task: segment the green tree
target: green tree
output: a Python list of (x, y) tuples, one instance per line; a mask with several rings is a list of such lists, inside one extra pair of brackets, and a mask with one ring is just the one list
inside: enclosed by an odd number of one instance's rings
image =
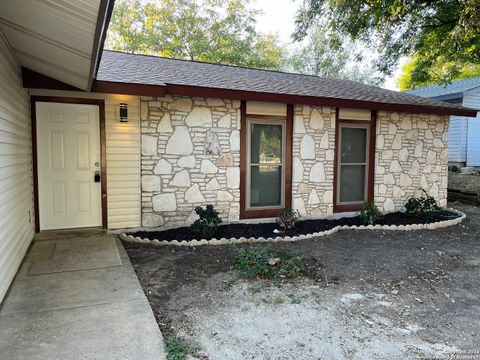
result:
[[(432, 81), (439, 83), (447, 83), (458, 77), (464, 64), (480, 64), (480, 0), (372, 0), (365, 1), (349, 0), (306, 0), (296, 16), (296, 31), (293, 37), (297, 40), (303, 39), (307, 34), (309, 29), (320, 21), (322, 26), (336, 33), (346, 35), (355, 40), (360, 39), (379, 51), (380, 55), (377, 67), (384, 73), (390, 75), (402, 56), (415, 56), (416, 60), (411, 70), (411, 77), (417, 83), (426, 83)], [(439, 77), (435, 79), (436, 73), (430, 70), (435, 68), (444, 68)]]
[(238, 0), (159, 0), (155, 1), (127, 0), (117, 0), (113, 13), (106, 43), (107, 49), (136, 53), (153, 54), (173, 58), (194, 60), (268, 69), (280, 69), (283, 64), (283, 51), (274, 35), (260, 33), (254, 28), (258, 11), (246, 9), (246, 1)]
[(435, 64), (428, 70), (430, 75), (428, 80), (420, 81), (415, 79), (413, 72), (417, 65), (417, 58), (412, 56), (402, 67), (402, 71), (397, 79), (397, 85), (401, 91), (408, 90), (424, 86), (440, 83), (442, 79), (450, 75), (447, 75), (452, 72), (452, 68), (455, 68), (456, 76), (451, 79), (454, 80), (458, 80), (478, 76), (480, 75), (480, 64), (458, 64), (454, 62), (442, 62), (439, 64)]
[[(339, 37), (325, 31), (320, 27), (315, 27), (309, 33), (307, 43), (300, 48), (290, 56), (289, 62), (292, 69), (296, 72), (324, 77), (344, 79), (352, 80), (372, 85), (379, 85), (383, 80), (383, 76), (376, 72), (371, 60), (365, 59), (361, 46), (357, 43), (350, 41), (344, 37)], [(362, 64), (361, 68), (356, 64)]]

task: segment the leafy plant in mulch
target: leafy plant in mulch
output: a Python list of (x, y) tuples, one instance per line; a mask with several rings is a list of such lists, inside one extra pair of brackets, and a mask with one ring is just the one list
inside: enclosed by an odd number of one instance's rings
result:
[(358, 215), (361, 220), (364, 224), (365, 225), (374, 225), (378, 223), (382, 218), (383, 216), (381, 212), (377, 206), (372, 203), (365, 203), (362, 208)]
[(435, 218), (441, 210), (436, 201), (434, 197), (428, 195), (426, 191), (422, 189), (425, 195), (425, 196), (414, 198), (416, 197), (409, 198), (405, 204), (405, 210), (406, 214), (429, 220)]
[(300, 214), (298, 210), (296, 210), (289, 208), (285, 208), (282, 213), (276, 220), (277, 223), (283, 233), (285, 233), (295, 228), (295, 224), (300, 218)]
[(284, 250), (278, 258), (265, 247), (257, 245), (239, 249), (235, 261), (234, 267), (239, 273), (242, 278), (266, 278), (270, 279), (275, 278), (294, 278), (305, 272), (305, 262), (303, 256), (293, 256), (289, 250)]
[(167, 352), (167, 360), (185, 360), (188, 355), (193, 355), (196, 353), (196, 349), (188, 342), (173, 335), (165, 337), (165, 344)]
[(209, 204), (204, 207), (200, 206), (196, 207), (195, 210), (196, 214), (200, 217), (191, 225), (192, 232), (196, 235), (206, 238), (205, 237), (209, 238), (213, 236), (217, 230), (218, 224), (222, 222), (218, 215), (219, 214), (215, 209), (214, 211), (213, 205)]

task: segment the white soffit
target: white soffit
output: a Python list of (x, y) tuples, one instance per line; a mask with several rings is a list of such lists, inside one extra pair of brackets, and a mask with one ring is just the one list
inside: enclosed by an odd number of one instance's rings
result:
[(97, 55), (94, 50), (95, 34), (101, 0), (16, 0), (14, 1), (2, 1), (0, 8), (0, 27), (14, 51), (22, 66), (87, 91), (92, 70), (92, 57)]

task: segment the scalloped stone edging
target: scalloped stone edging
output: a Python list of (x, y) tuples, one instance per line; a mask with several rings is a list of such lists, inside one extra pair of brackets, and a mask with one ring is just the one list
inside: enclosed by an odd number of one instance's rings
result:
[(209, 240), (203, 239), (199, 240), (195, 239), (189, 241), (183, 240), (169, 240), (171, 241), (137, 237), (124, 233), (119, 234), (119, 238), (124, 241), (139, 243), (150, 243), (159, 246), (167, 245), (178, 246), (191, 246), (191, 247), (203, 245), (223, 245), (243, 243), (259, 243), (282, 242), (291, 242), (325, 236), (331, 235), (341, 230), (377, 230), (400, 231), (433, 230), (433, 229), (449, 227), (459, 224), (467, 217), (464, 213), (454, 209), (448, 208), (447, 210), (458, 214), (461, 216), (454, 219), (441, 221), (436, 223), (420, 224), (398, 225), (369, 225), (351, 226), (345, 225), (341, 226), (337, 226), (331, 229), (320, 232), (316, 232), (311, 234), (303, 234), (291, 237), (290, 236), (282, 237), (279, 236), (266, 238), (262, 237), (256, 238), (252, 237), (248, 238), (243, 237), (237, 238), (232, 237), (231, 239), (223, 238), (219, 239), (213, 238)]

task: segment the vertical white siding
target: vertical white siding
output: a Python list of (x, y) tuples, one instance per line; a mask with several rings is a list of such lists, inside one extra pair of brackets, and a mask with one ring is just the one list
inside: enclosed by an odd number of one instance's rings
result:
[[(105, 99), (106, 155), (107, 161), (107, 221), (109, 229), (140, 227), (141, 223), (140, 158), (140, 98), (136, 96), (61, 91), (30, 89), (31, 95), (35, 95), (98, 99)], [(119, 123), (119, 103), (127, 103), (129, 119), (127, 123)]]
[(456, 116), (451, 116), (450, 119), (449, 130), (448, 135), (449, 133), (448, 147), (449, 145), (449, 155), (448, 162), (466, 162), (467, 156), (467, 140), (468, 118), (464, 117)]
[[(478, 113), (476, 118), (468, 118), (467, 150), (467, 166), (480, 166), (480, 116)], [(463, 106), (469, 107), (480, 110), (480, 88), (477, 88), (464, 93), (464, 97)]]
[(0, 301), (2, 300), (15, 274), (34, 235), (33, 220), (32, 163), (30, 122), (28, 92), (22, 89), (21, 70), (4, 38), (0, 32)]

